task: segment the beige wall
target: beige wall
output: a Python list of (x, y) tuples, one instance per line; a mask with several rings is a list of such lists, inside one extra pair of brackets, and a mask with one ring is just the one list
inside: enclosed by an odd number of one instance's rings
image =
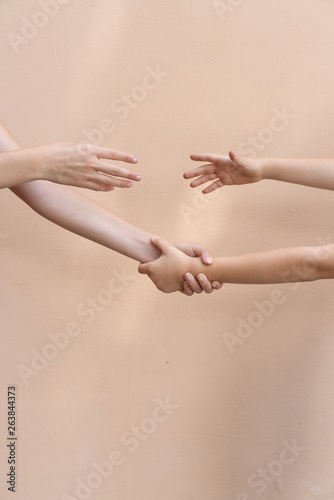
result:
[[(18, 397), (18, 461), (17, 500), (121, 499), (126, 500), (235, 500), (274, 499), (330, 500), (334, 499), (333, 282), (320, 282), (298, 286), (226, 286), (219, 294), (192, 297), (159, 294), (146, 277), (136, 274), (137, 263), (58, 228), (31, 211), (9, 191), (2, 191), (0, 227), (1, 277), (1, 470), (0, 499), (12, 498), (3, 479), (8, 470), (6, 442), (6, 386), (16, 384)], [(1, 1), (1, 119), (24, 146), (61, 140), (81, 141), (106, 118), (113, 122), (114, 130), (100, 133), (103, 144), (137, 154), (143, 180), (129, 191), (85, 194), (129, 221), (172, 240), (196, 240), (206, 244), (218, 256), (293, 245), (311, 245), (334, 240), (334, 196), (330, 192), (267, 182), (258, 185), (224, 189), (210, 201), (191, 190), (181, 174), (191, 167), (190, 152), (226, 153), (230, 147), (259, 155), (333, 156), (333, 88), (334, 2), (327, 0), (228, 0), (216, 2), (203, 0), (165, 1), (95, 0)], [(148, 67), (166, 74), (146, 96), (137, 87), (143, 83)], [(131, 275), (120, 293), (107, 296), (104, 291), (116, 272)], [(23, 366), (31, 368), (35, 351), (51, 357), (24, 381), (19, 371)], [(112, 460), (117, 462), (109, 478), (102, 478), (93, 465)], [(72, 333), (77, 328), (64, 350), (51, 346), (59, 332)], [(119, 99), (134, 92), (137, 107), (119, 110)], [(79, 311), (87, 312), (89, 298), (98, 301), (99, 311), (80, 316)], [(279, 305), (271, 302), (277, 288), (282, 291)], [(267, 317), (255, 305), (266, 301)], [(267, 471), (266, 479), (259, 478), (259, 468)], [(273, 117), (285, 113), (285, 123)], [(227, 339), (239, 341), (232, 348)]]

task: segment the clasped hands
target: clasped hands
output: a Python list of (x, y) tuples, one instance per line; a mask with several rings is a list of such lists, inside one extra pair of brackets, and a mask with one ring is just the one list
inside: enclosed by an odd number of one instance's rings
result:
[(204, 273), (200, 272), (203, 265), (208, 266), (213, 262), (210, 251), (200, 244), (190, 243), (185, 243), (173, 244), (164, 239), (158, 238), (152, 238), (151, 243), (161, 251), (161, 255), (157, 260), (147, 263), (141, 263), (138, 268), (139, 273), (143, 274), (147, 274), (159, 290), (165, 293), (169, 293), (179, 291), (188, 296), (203, 292), (210, 293), (221, 288), (222, 284), (216, 281), (210, 282)]

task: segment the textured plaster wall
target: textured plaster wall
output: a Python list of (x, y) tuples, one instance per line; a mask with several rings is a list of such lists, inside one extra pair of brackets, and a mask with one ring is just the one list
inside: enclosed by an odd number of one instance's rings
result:
[[(229, 285), (211, 296), (161, 295), (146, 278), (137, 274), (137, 263), (54, 226), (29, 209), (7, 189), (0, 192), (1, 316), (0, 466), (1, 472), (0, 499), (10, 499), (13, 494), (7, 491), (6, 404), (7, 385), (17, 385), (18, 460), (17, 500), (110, 500), (274, 500), (279, 499), (334, 500), (334, 392), (333, 283), (329, 281), (300, 285), (247, 286)], [(65, 140), (76, 142), (91, 139), (137, 155), (143, 180), (128, 191), (85, 194), (134, 224), (174, 241), (198, 241), (207, 245), (215, 255), (228, 255), (294, 245), (310, 245), (334, 241), (334, 193), (271, 182), (225, 189), (209, 200), (191, 190), (181, 174), (191, 167), (190, 152), (226, 153), (230, 148), (263, 156), (333, 156), (334, 2), (327, 0), (162, 1), (98, 0), (41, 1), (3, 0), (0, 6), (1, 30), (0, 58), (1, 118), (20, 142), (26, 146)], [(165, 74), (146, 95), (138, 89), (148, 72), (159, 68)], [(116, 273), (131, 275), (119, 293), (107, 296), (103, 291)], [(132, 94), (137, 98), (132, 107), (119, 108), (123, 95)], [(23, 381), (22, 365), (31, 369), (34, 356), (36, 372)], [(69, 339), (65, 348), (50, 347), (56, 338)], [(90, 298), (96, 300), (99, 310), (88, 314)], [(280, 304), (272, 302), (280, 289)], [(53, 359), (35, 358), (44, 352)], [(284, 114), (283, 123), (273, 117)]]

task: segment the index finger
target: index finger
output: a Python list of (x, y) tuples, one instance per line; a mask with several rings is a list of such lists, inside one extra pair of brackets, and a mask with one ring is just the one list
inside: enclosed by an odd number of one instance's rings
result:
[(215, 163), (220, 157), (219, 155), (211, 154), (192, 154), (191, 156), (190, 154), (190, 158), (195, 161), (201, 161)]
[(129, 163), (136, 163), (138, 162), (137, 158), (133, 155), (128, 154), (120, 151), (104, 147), (100, 147), (96, 146), (94, 151), (98, 158), (99, 158), (122, 161)]
[(192, 289), (190, 287), (186, 281), (184, 281), (183, 284), (183, 290), (180, 292), (188, 296), (192, 296), (194, 293)]

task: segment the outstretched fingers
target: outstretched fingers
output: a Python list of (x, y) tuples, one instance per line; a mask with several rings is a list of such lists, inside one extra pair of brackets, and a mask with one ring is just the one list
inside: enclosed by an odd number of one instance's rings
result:
[(138, 162), (137, 158), (133, 155), (109, 148), (96, 146), (94, 148), (94, 152), (98, 158), (110, 159), (111, 160), (123, 161), (129, 163), (136, 163)]
[(205, 188), (202, 192), (204, 193), (202, 194), (208, 194), (220, 188), (225, 186), (226, 185), (220, 178), (213, 183)]
[(213, 164), (206, 164), (186, 172), (183, 176), (186, 180), (191, 178), (214, 173), (216, 170), (216, 166)]
[(220, 158), (221, 160), (221, 156), (213, 154), (191, 154), (190, 157), (193, 161), (198, 161), (205, 162), (216, 163)]
[(140, 181), (141, 180), (141, 176), (139, 173), (120, 167), (100, 161), (96, 164), (95, 170), (102, 172), (107, 175), (121, 177), (127, 179), (136, 181)]
[(211, 172), (213, 173), (206, 173), (196, 179), (190, 183), (190, 186), (194, 188), (204, 184), (210, 181), (217, 179), (217, 173), (215, 172)]

